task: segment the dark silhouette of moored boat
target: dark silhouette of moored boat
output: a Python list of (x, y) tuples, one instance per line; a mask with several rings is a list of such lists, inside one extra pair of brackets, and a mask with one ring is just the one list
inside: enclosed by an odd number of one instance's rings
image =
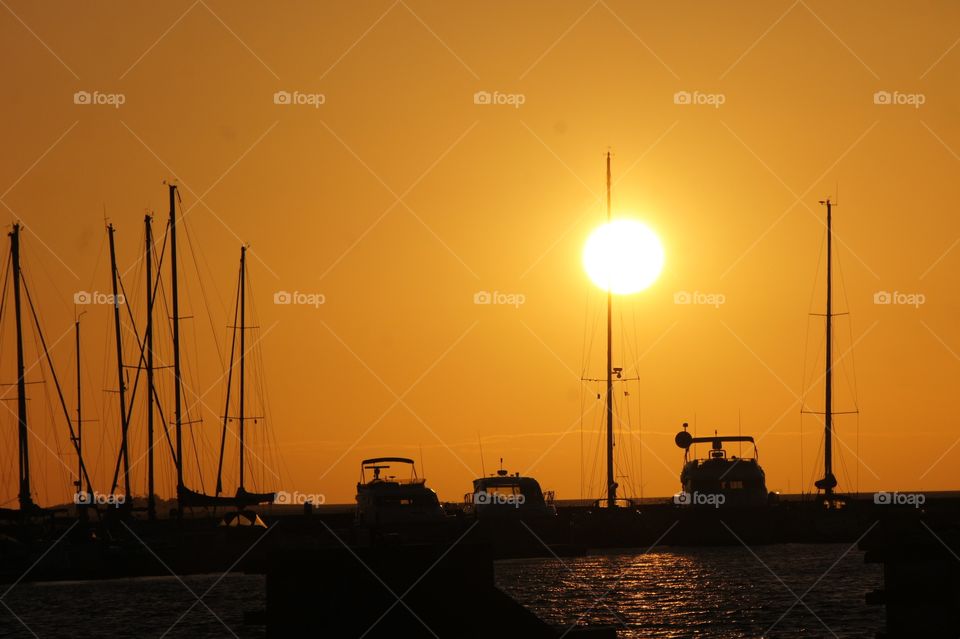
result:
[[(682, 490), (673, 500), (680, 505), (695, 507), (763, 507), (769, 504), (773, 495), (767, 493), (764, 471), (759, 464), (756, 444), (752, 436), (723, 436), (693, 437), (687, 430), (689, 424), (683, 423), (683, 429), (675, 436), (675, 444), (684, 450), (684, 463), (680, 478)], [(724, 447), (725, 443), (749, 444), (753, 451), (753, 457), (730, 455)], [(696, 444), (711, 444), (706, 457), (699, 457), (693, 452)]]
[[(361, 478), (357, 485), (356, 501), (357, 505), (356, 520), (358, 524), (369, 526), (416, 524), (445, 521), (446, 517), (435, 491), (427, 487), (425, 478), (418, 477), (414, 461), (408, 458), (398, 457), (380, 457), (362, 460), (361, 465)], [(388, 471), (398, 464), (409, 466), (410, 476), (403, 480), (396, 475), (388, 475), (383, 471)], [(367, 481), (367, 471), (372, 472), (372, 477)]]
[(518, 473), (511, 474), (501, 467), (494, 475), (478, 478), (473, 481), (473, 491), (464, 496), (464, 513), (481, 520), (492, 519), (532, 519), (554, 517), (557, 509), (552, 505), (552, 493), (549, 502), (538, 481), (534, 477), (522, 476)]

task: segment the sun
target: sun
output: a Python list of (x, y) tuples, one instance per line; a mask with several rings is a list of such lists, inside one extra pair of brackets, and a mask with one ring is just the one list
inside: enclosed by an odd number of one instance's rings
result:
[(583, 253), (583, 265), (590, 279), (600, 288), (616, 294), (630, 294), (646, 289), (657, 279), (664, 265), (664, 250), (656, 233), (643, 223), (632, 219), (618, 219), (605, 224), (594, 230), (587, 240)]

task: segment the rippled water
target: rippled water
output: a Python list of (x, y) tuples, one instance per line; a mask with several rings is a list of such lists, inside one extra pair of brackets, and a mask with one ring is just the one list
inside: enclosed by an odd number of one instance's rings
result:
[[(136, 638), (161, 636), (203, 638), (238, 636), (242, 638), (265, 637), (263, 627), (244, 627), (243, 611), (264, 606), (264, 577), (233, 574), (223, 577), (206, 575), (182, 577), (182, 582), (174, 577), (124, 579), (92, 582), (22, 583), (15, 586), (2, 600), (8, 609), (0, 605), (0, 637), (60, 638), (79, 637), (111, 637)], [(196, 603), (198, 595), (203, 598), (203, 603)]]
[(796, 545), (759, 546), (750, 550), (743, 547), (658, 549), (645, 554), (607, 554), (559, 560), (514, 560), (497, 565), (497, 585), (548, 622), (560, 625), (597, 623), (618, 626), (621, 638), (660, 637), (833, 637), (873, 637), (882, 627), (883, 607), (865, 605), (864, 594), (880, 585), (880, 566), (863, 564), (863, 554), (845, 545)]
[[(497, 585), (546, 621), (562, 626), (597, 622), (617, 626), (623, 639), (646, 637), (830, 637), (873, 637), (882, 627), (883, 607), (864, 605), (864, 594), (880, 584), (880, 566), (864, 564), (862, 554), (846, 545), (772, 545), (747, 549), (742, 547), (658, 549), (646, 554), (623, 552), (576, 558), (499, 561), (496, 570)], [(257, 575), (208, 576), (124, 579), (98, 582), (20, 583), (1, 599), (0, 637), (65, 638), (79, 636), (130, 637), (160, 636), (171, 627), (167, 637), (264, 637), (264, 628), (243, 625), (243, 612), (264, 607), (264, 579)], [(206, 605), (197, 603), (191, 589)], [(804, 599), (799, 604), (791, 591)]]

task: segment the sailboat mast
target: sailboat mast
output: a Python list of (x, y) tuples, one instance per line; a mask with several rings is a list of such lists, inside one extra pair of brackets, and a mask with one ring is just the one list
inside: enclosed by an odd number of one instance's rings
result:
[(829, 198), (825, 202), (827, 213), (827, 282), (826, 321), (825, 390), (825, 429), (824, 452), (824, 474), (825, 494), (828, 498), (832, 496), (836, 481), (832, 472), (832, 363), (832, 275), (832, 203)]
[[(611, 508), (615, 507), (617, 487), (615, 480), (614, 464), (613, 405), (613, 374), (612, 351), (612, 304), (613, 300), (612, 287), (612, 273), (608, 273), (609, 280), (608, 284), (607, 307), (607, 352), (606, 427), (607, 451), (607, 505)], [(606, 193), (607, 219), (608, 225), (612, 220), (611, 197), (611, 154), (608, 150), (606, 161)]]
[(156, 516), (154, 449), (154, 389), (153, 340), (153, 305), (152, 246), (153, 242), (152, 233), (152, 216), (148, 214), (144, 217), (145, 229), (146, 313), (145, 337), (147, 396), (147, 455), (148, 466), (147, 511), (149, 520), (154, 520)]
[[(171, 249), (171, 290), (172, 300), (175, 391), (174, 395), (176, 452), (177, 480), (177, 493), (179, 498), (184, 487), (183, 473), (181, 391), (180, 341), (179, 336), (179, 312), (177, 266), (176, 217), (175, 199), (176, 195), (176, 185), (168, 184), (169, 194), (169, 214)], [(178, 507), (178, 518), (182, 512), (182, 507)]]
[(30, 483), (28, 434), (24, 374), (25, 376), (24, 358), (22, 334), (20, 282), (21, 278), (19, 240), (20, 224), (14, 224), (10, 234), (11, 240), (11, 254), (13, 269), (13, 282), (15, 313), (17, 356), (17, 389), (18, 419), (19, 475), (19, 504), (21, 512), (26, 512), (32, 510), (34, 505), (32, 501)]
[(80, 329), (80, 322), (79, 315), (75, 321), (75, 350), (76, 382), (76, 410), (77, 428), (74, 440), (78, 459), (78, 472), (76, 484), (77, 492), (85, 496), (89, 491), (89, 485), (84, 490), (83, 476), (82, 433), (82, 414), (81, 391), (81, 355), (80, 346), (81, 342)]
[(114, 315), (115, 340), (116, 346), (119, 401), (121, 421), (121, 455), (123, 460), (124, 476), (124, 490), (127, 497), (131, 497), (131, 491), (129, 471), (128, 440), (128, 423), (125, 399), (125, 393), (124, 372), (122, 356), (122, 338), (119, 307), (120, 299), (118, 295), (117, 272), (114, 235), (115, 229), (111, 223), (108, 230)]
[(238, 414), (239, 420), (239, 491), (244, 491), (245, 428), (244, 406), (245, 344), (245, 257), (246, 247), (241, 245), (239, 294), (240, 318), (240, 332), (239, 377), (239, 410)]

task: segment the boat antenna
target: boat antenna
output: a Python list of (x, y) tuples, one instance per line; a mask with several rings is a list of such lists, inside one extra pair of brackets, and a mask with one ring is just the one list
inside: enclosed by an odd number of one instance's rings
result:
[(423, 476), (426, 477), (426, 474), (424, 461), (422, 448), (422, 444), (418, 444), (420, 459), (421, 467), (420, 471)]
[[(742, 409), (738, 407), (738, 436), (742, 437)], [(738, 454), (742, 459), (742, 439), (738, 444)]]
[(482, 476), (486, 476), (485, 469), (483, 454), (482, 445), (482, 440), (478, 431), (478, 442), (481, 464)]

